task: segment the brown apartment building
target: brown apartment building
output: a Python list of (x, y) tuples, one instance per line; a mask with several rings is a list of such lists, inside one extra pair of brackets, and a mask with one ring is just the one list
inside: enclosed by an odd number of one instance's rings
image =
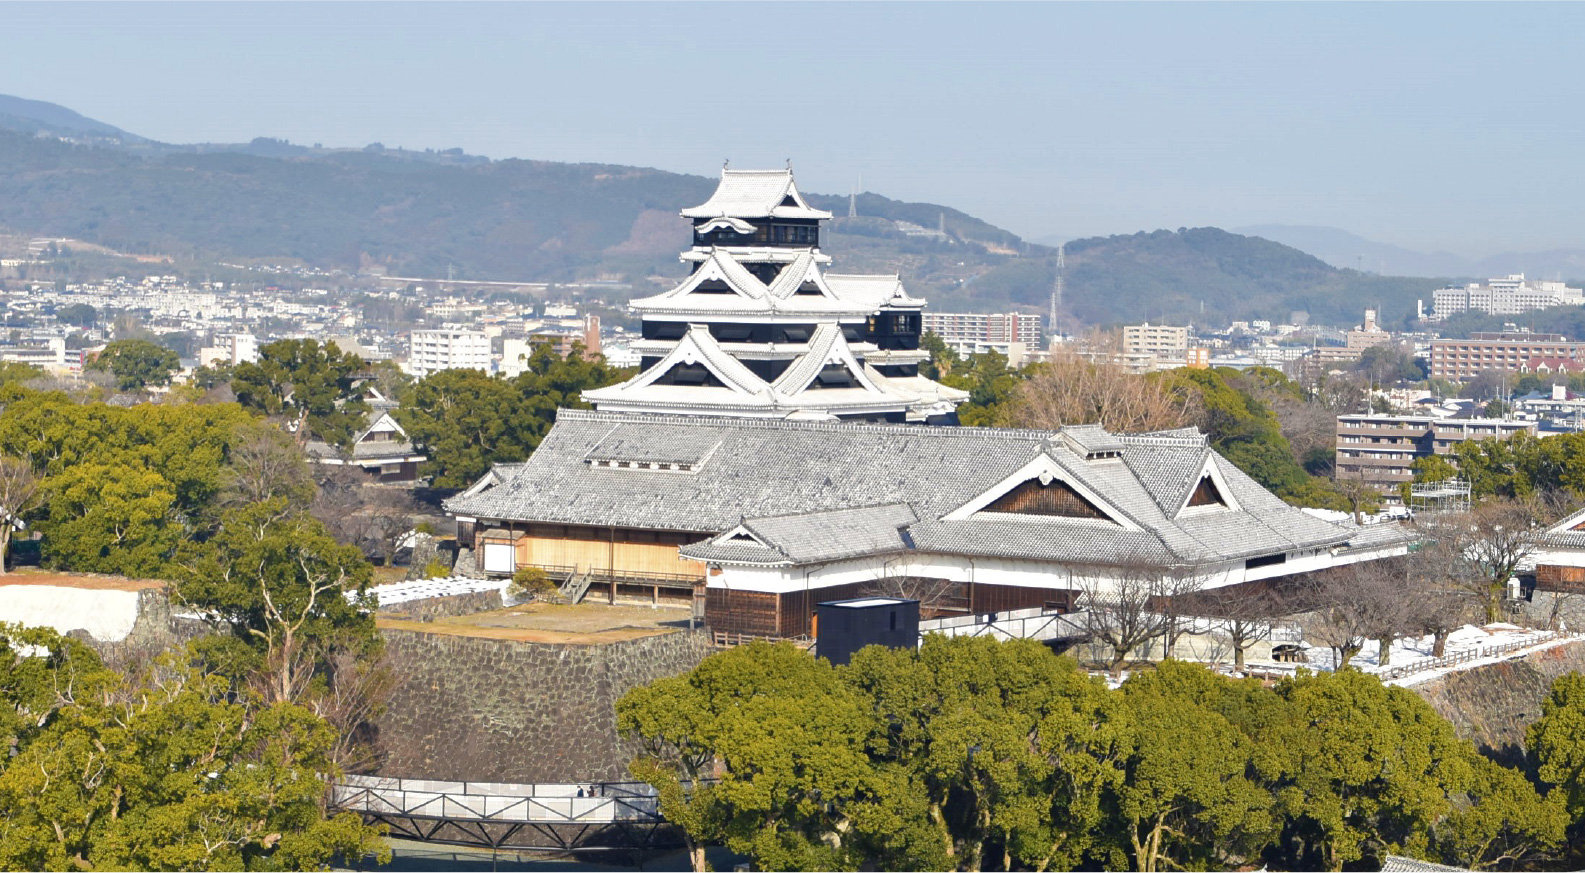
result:
[(1439, 339), (1432, 342), (1430, 361), (1431, 378), (1466, 381), (1487, 370), (1519, 372), (1527, 361), (1535, 357), (1585, 360), (1585, 343), (1567, 341), (1562, 335), (1518, 332), (1474, 333), (1469, 339)]
[(1404, 415), (1353, 414), (1338, 416), (1336, 428), (1337, 445), (1335, 466), (1337, 478), (1363, 480), (1388, 490), (1413, 479), (1412, 463), (1419, 457), (1451, 454), (1456, 444), (1462, 441), (1509, 437), (1521, 431), (1536, 433), (1536, 422), (1501, 419), (1462, 419)]

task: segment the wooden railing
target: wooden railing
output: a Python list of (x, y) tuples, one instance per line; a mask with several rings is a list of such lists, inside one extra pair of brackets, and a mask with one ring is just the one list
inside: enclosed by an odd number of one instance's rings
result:
[(1495, 657), (1531, 648), (1549, 642), (1577, 635), (1553, 631), (1546, 631), (1526, 638), (1492, 646), (1483, 646), (1441, 657), (1422, 658), (1400, 665), (1391, 666), (1375, 674), (1385, 681), (1400, 678), (1417, 673), (1460, 665), (1487, 658)]

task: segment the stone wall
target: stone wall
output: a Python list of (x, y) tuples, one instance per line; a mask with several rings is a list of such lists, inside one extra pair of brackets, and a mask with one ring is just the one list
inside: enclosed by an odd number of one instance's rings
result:
[(501, 590), (490, 590), (443, 596), (400, 602), (380, 611), (380, 615), (429, 622), (438, 618), (467, 615), (504, 608)]
[(469, 781), (526, 782), (610, 781), (630, 778), (626, 767), (637, 751), (617, 738), (613, 703), (630, 688), (692, 669), (709, 651), (703, 632), (678, 632), (601, 645), (553, 645), (388, 629), (383, 631), (389, 664), (400, 681), (377, 725), (382, 775)]
[(1515, 765), (1522, 761), (1525, 729), (1539, 717), (1543, 701), (1554, 679), (1569, 672), (1585, 671), (1585, 641), (1569, 643), (1530, 653), (1520, 658), (1454, 672), (1417, 685), (1412, 688), (1453, 724), (1460, 735), (1473, 740), (1489, 755), (1506, 764)]

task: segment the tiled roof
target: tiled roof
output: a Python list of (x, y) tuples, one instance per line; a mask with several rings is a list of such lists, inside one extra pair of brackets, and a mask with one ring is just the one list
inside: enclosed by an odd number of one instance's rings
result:
[(842, 299), (875, 307), (884, 305), (914, 307), (923, 305), (925, 301), (908, 295), (899, 277), (893, 274), (847, 274), (825, 273), (827, 285)]
[[(701, 560), (742, 560), (753, 563), (773, 563), (768, 559), (773, 552), (777, 563), (806, 563), (835, 560), (864, 554), (896, 552), (907, 547), (900, 529), (917, 521), (914, 512), (907, 504), (882, 505), (747, 519), (740, 524), (762, 545), (740, 543), (728, 531), (703, 543), (683, 547), (679, 552), (685, 557)], [(731, 558), (721, 550), (732, 550), (745, 557)]]
[[(739, 218), (782, 218), (823, 220), (832, 218), (831, 213), (809, 207), (797, 191), (791, 170), (739, 170), (723, 169), (720, 183), (708, 201), (698, 206), (682, 210), (681, 215), (690, 218), (708, 218), (720, 216)], [(782, 205), (789, 196), (796, 205)]]
[[(478, 518), (719, 533), (743, 524), (769, 538), (769, 547), (800, 553), (803, 532), (834, 524), (842, 544), (853, 540), (843, 525), (875, 520), (857, 507), (908, 506), (918, 519), (906, 527), (915, 549), (964, 554), (1105, 563), (1147, 558), (1191, 564), (1347, 544), (1351, 531), (1290, 508), (1217, 455), (1209, 454), (1239, 509), (1168, 516), (1185, 469), (1197, 471), (1209, 453), (1202, 440), (1175, 435), (1122, 436), (1124, 459), (1086, 461), (1051, 432), (1041, 431), (661, 416), (562, 410), (553, 429), (527, 463), (499, 486), (447, 502), (449, 511)], [(982, 513), (959, 520), (941, 520), (1044, 455), (1065, 478), (1095, 495), (1129, 524)], [(613, 440), (634, 444), (713, 446), (708, 457), (686, 473), (593, 467), (584, 459)], [(874, 534), (891, 543), (895, 528), (882, 525)]]

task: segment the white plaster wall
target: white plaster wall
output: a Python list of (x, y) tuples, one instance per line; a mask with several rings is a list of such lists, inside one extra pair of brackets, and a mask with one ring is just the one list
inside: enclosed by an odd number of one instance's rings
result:
[(68, 587), (33, 585), (0, 585), (0, 622), (52, 628), (62, 633), (82, 629), (99, 642), (118, 642), (124, 640), (132, 630), (137, 618), (139, 591), (95, 590)]
[[(708, 587), (778, 594), (868, 581), (885, 577), (914, 576), (972, 583), (1042, 588), (1081, 589), (1082, 575), (1061, 564), (1023, 560), (913, 554), (883, 559), (873, 557), (805, 567), (749, 567), (726, 565), (707, 580)], [(1205, 568), (1199, 586), (1208, 589), (1318, 570), (1407, 552), (1406, 546), (1394, 545), (1333, 555), (1330, 550), (1291, 555), (1285, 563), (1247, 569), (1242, 561)]]

